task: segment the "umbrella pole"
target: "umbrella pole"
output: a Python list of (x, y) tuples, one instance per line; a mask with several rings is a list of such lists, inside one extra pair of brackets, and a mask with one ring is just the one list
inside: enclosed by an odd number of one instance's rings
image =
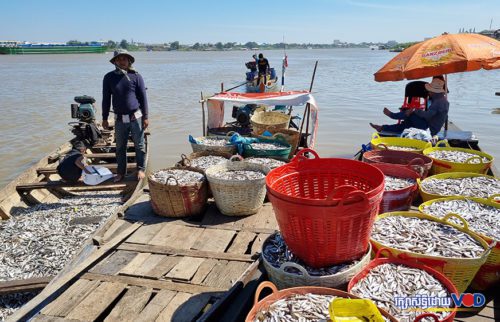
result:
[[(445, 122), (444, 135), (446, 139), (448, 127), (449, 123), (449, 119), (448, 114), (447, 114)], [(445, 92), (444, 94), (447, 99), (448, 86), (447, 85), (447, 74), (444, 74), (445, 86)], [(449, 111), (448, 112), (449, 114)]]

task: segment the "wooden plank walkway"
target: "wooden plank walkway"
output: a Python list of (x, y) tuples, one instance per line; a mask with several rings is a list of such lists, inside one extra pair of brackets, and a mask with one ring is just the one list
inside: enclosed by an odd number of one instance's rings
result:
[(246, 271), (250, 269), (254, 272), (263, 239), (278, 228), (271, 204), (266, 204), (256, 215), (244, 217), (229, 217), (221, 215), (212, 203), (205, 214), (199, 218), (181, 219), (160, 217), (154, 214), (150, 205), (148, 194), (143, 193), (126, 212), (124, 218), (119, 218), (105, 231), (93, 239), (105, 248), (108, 242), (130, 227), (132, 222), (139, 222), (143, 224), (115, 247), (105, 256), (87, 269), (62, 293), (47, 303), (32, 321), (194, 321), (199, 318), (226, 295), (236, 282), (249, 275)]

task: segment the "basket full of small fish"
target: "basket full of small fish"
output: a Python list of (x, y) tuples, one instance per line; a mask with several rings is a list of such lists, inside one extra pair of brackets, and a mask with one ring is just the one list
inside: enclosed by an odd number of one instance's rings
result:
[(266, 194), (265, 178), (270, 169), (264, 165), (238, 161), (233, 157), (225, 163), (209, 167), (205, 172), (217, 206), (224, 215), (236, 216), (250, 215), (255, 213), (262, 207)]
[(434, 174), (449, 172), (468, 172), (485, 174), (491, 166), (493, 161), (493, 157), (486, 153), (480, 151), (469, 149), (450, 147), (446, 141), (446, 147), (434, 147), (428, 148), (423, 151), (423, 154), (433, 159), (433, 163), (431, 172)]
[(420, 154), (427, 148), (432, 147), (432, 143), (415, 139), (404, 138), (394, 137), (380, 137), (380, 134), (374, 133), (371, 140), (370, 144), (373, 150), (390, 150), (411, 152), (420, 153)]
[(480, 235), (488, 244), (496, 242), (496, 246), (492, 250), (486, 261), (476, 275), (472, 283), (473, 288), (480, 290), (484, 290), (494, 286), (500, 281), (500, 249), (500, 203), (494, 202), (492, 198), (490, 200), (486, 199), (466, 197), (450, 197), (429, 201), (420, 205), (419, 210), (425, 213), (439, 218), (443, 218), (450, 213), (458, 214), (468, 222), (469, 229)]
[(382, 150), (373, 150), (364, 152), (362, 156), (362, 161), (369, 163), (382, 163), (400, 165), (408, 167), (419, 173), (422, 178), (426, 177), (431, 169), (433, 160), (427, 156), (413, 152), (404, 151)]
[(420, 177), (420, 175), (411, 169), (400, 165), (384, 164), (371, 164), (382, 171), (385, 177), (385, 183), (384, 192), (380, 206), (379, 213), (402, 210), (407, 210), (410, 208), (416, 192), (418, 188), (417, 181)]
[(250, 157), (270, 157), (281, 160), (287, 160), (291, 150), (291, 145), (286, 142), (287, 141), (281, 140), (255, 139), (255, 142), (248, 143), (243, 145), (243, 155), (245, 158)]
[(203, 172), (211, 166), (221, 164), (227, 162), (232, 155), (228, 153), (223, 152), (209, 151), (204, 151), (202, 152), (194, 152), (186, 156), (185, 154), (181, 154), (181, 160), (175, 165), (180, 166), (187, 166), (199, 169), (203, 171)]
[[(296, 287), (282, 290), (278, 290), (274, 284), (270, 282), (263, 282), (257, 288), (254, 301), (254, 305), (246, 317), (245, 322), (309, 322), (330, 321), (329, 305), (335, 298), (358, 299), (356, 296), (339, 290), (323, 287)], [(398, 320), (385, 311), (378, 309), (385, 321), (397, 322)], [(270, 288), (272, 293), (259, 301), (260, 293), (266, 288)]]
[(345, 289), (349, 280), (366, 266), (370, 260), (371, 245), (363, 256), (358, 259), (340, 264), (321, 268), (315, 268), (311, 267), (306, 264), (290, 251), (279, 232), (268, 237), (262, 247), (261, 253), (263, 265), (267, 272), (270, 280), (280, 289), (301, 286), (318, 286)]
[(445, 173), (431, 176), (419, 182), (419, 189), (423, 202), (438, 198), (455, 196), (474, 197), (487, 199), (493, 196), (500, 194), (500, 179), (496, 177), (473, 173), (463, 172), (458, 172), (454, 173)]
[(254, 163), (263, 165), (269, 167), (271, 170), (279, 167), (286, 164), (286, 162), (280, 160), (272, 159), (274, 158), (254, 157), (250, 157), (245, 159), (246, 162)]
[(231, 138), (227, 137), (207, 136), (194, 138), (191, 136), (189, 136), (189, 141), (191, 145), (193, 152), (202, 152), (207, 151), (228, 153), (232, 155), (237, 152), (236, 146), (230, 143), (230, 139)]
[[(480, 268), (485, 262), (490, 252), (488, 245), (480, 236), (468, 229), (468, 225), (463, 218), (454, 214), (449, 214), (442, 219), (416, 212), (393, 212), (379, 215), (376, 220), (372, 231), (371, 240), (374, 251), (384, 248), (388, 249), (393, 256), (403, 258), (417, 260), (422, 263), (441, 272), (452, 281), (459, 291), (463, 292), (469, 285)], [(460, 220), (461, 226), (450, 221), (451, 216)]]
[(148, 179), (152, 208), (157, 215), (168, 217), (184, 217), (198, 215), (204, 211), (207, 200), (207, 181), (203, 171), (196, 168), (184, 167), (174, 167), (156, 171), (151, 174)]
[[(420, 264), (414, 261), (409, 261), (396, 258), (382, 258), (381, 254), (387, 249), (381, 249), (367, 267), (355, 276), (348, 285), (348, 291), (354, 295), (372, 300), (382, 309), (387, 311), (400, 321), (417, 321), (417, 317), (426, 313), (425, 309), (432, 307), (442, 307), (447, 311), (431, 313), (435, 317), (426, 317), (419, 321), (440, 321), (453, 322), (456, 312), (452, 305), (450, 294), (457, 293), (457, 289), (450, 280), (437, 271), (425, 265)], [(436, 302), (419, 303), (422, 305), (415, 308), (413, 301), (417, 302), (423, 298)], [(423, 308), (423, 311), (416, 311)]]

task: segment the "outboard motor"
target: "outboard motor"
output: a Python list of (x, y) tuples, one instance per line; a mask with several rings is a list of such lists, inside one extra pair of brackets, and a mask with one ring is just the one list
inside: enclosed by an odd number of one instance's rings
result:
[(93, 104), (95, 103), (95, 99), (90, 96), (85, 95), (81, 96), (76, 96), (74, 99), (77, 104), (71, 104), (71, 118), (79, 120), (76, 122), (67, 123), (72, 127), (71, 132), (76, 136), (72, 141), (83, 141), (87, 147), (91, 147), (97, 143), (102, 137), (102, 135), (95, 122), (96, 116), (96, 110)]

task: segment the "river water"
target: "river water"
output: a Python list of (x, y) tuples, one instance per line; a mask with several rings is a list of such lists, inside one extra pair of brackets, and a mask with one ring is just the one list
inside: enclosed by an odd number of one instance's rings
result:
[[(74, 96), (86, 94), (96, 97), (100, 111), (102, 76), (114, 67), (108, 62), (112, 53), (108, 54), (0, 56), (0, 70), (2, 74), (0, 89), (0, 188), (28, 167), (72, 137), (69, 130), (70, 108)], [(395, 55), (387, 51), (363, 49), (332, 49), (328, 50), (291, 50), (287, 52), (289, 65), (286, 76), (286, 90), (301, 90), (309, 88), (315, 61), (319, 61), (313, 92), (320, 108), (317, 150), (321, 156), (352, 156), (362, 144), (368, 142), (372, 131), (367, 122), (383, 124), (391, 121), (381, 113), (384, 106), (396, 111), (403, 101), (405, 82), (376, 83), (372, 75)], [(199, 101), (201, 91), (206, 95), (218, 92), (222, 81), (226, 89), (242, 82), (246, 71), (244, 63), (251, 59), (252, 52), (231, 51), (227, 52), (137, 52), (135, 66), (145, 79), (150, 107), (151, 145), (151, 168), (156, 169), (170, 166), (179, 159), (181, 153), (191, 153), (187, 138), (188, 134), (201, 135), (201, 109)], [(500, 98), (493, 93), (500, 91), (499, 70), (453, 74), (449, 76), (450, 118), (464, 130), (472, 131), (479, 138), (481, 147), (496, 158), (500, 158), (500, 115), (491, 113), (494, 108), (500, 107)], [(264, 51), (265, 55), (280, 76), (283, 51)]]

